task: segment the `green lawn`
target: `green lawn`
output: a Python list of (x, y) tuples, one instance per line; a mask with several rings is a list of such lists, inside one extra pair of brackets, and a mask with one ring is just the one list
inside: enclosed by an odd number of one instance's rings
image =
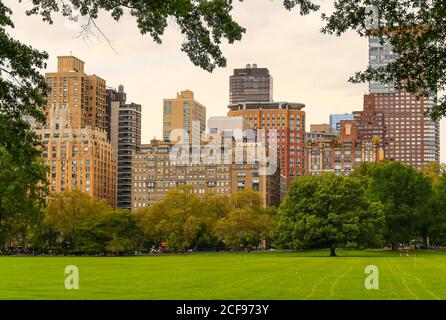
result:
[[(0, 257), (0, 299), (446, 299), (446, 254), (423, 252), (418, 256), (402, 257), (397, 253), (374, 251), (338, 251), (339, 257), (329, 258), (326, 251), (311, 252), (285, 253), (213, 254), (174, 255), (139, 257), (107, 257), (101, 258), (79, 257)], [(80, 290), (66, 290), (64, 286), (64, 268), (70, 264), (78, 266), (80, 275)], [(367, 265), (377, 265), (380, 273), (380, 290), (365, 290), (364, 283), (366, 276), (364, 270)]]

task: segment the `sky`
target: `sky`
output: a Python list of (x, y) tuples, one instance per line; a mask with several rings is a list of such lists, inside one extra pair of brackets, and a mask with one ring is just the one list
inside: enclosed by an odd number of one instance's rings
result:
[[(175, 98), (177, 92), (187, 89), (194, 91), (195, 99), (207, 107), (207, 117), (227, 115), (229, 96), (229, 78), (234, 68), (240, 68), (249, 63), (255, 63), (260, 67), (267, 67), (274, 79), (274, 101), (304, 102), (307, 119), (307, 129), (313, 123), (328, 123), (330, 114), (362, 110), (363, 97), (368, 91), (368, 84), (352, 84), (347, 81), (351, 75), (366, 68), (368, 63), (368, 41), (349, 31), (340, 37), (320, 34), (323, 23), (318, 12), (302, 17), (297, 10), (289, 12), (283, 8), (282, 0), (245, 0), (241, 3), (235, 0), (233, 14), (236, 21), (248, 30), (240, 41), (231, 45), (224, 43), (222, 49), (227, 60), (227, 67), (216, 69), (212, 74), (193, 65), (181, 50), (182, 36), (173, 22), (165, 32), (162, 45), (154, 43), (148, 35), (141, 35), (133, 18), (126, 14), (118, 23), (110, 18), (108, 12), (101, 12), (97, 24), (111, 42), (112, 46), (102, 38), (91, 35), (87, 38), (79, 36), (79, 30), (56, 13), (53, 26), (45, 23), (38, 17), (27, 17), (24, 13), (30, 5), (30, 0), (25, 0), (21, 3), (15, 0), (5, 0), (5, 5), (12, 9), (15, 28), (7, 31), (17, 39), (49, 54), (47, 72), (54, 72), (57, 68), (57, 56), (71, 54), (86, 62), (85, 68), (86, 74), (95, 74), (105, 79), (108, 86), (115, 87), (121, 84), (125, 86), (128, 102), (142, 103), (142, 142), (146, 143), (154, 137), (162, 138), (162, 103), (164, 98)], [(329, 12), (331, 8), (331, 0), (321, 0), (322, 11)], [(446, 141), (446, 119), (441, 124), (441, 141)], [(446, 149), (441, 142), (441, 162), (446, 162)]]

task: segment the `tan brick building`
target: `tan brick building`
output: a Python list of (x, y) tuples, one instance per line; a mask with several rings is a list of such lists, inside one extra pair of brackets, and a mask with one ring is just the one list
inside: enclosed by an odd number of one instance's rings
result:
[(75, 189), (85, 192), (97, 199), (106, 199), (112, 206), (116, 206), (116, 161), (110, 143), (107, 141), (105, 132), (89, 128), (63, 128), (56, 130), (53, 128), (43, 128), (37, 131), (41, 138), (42, 142), (42, 155), (46, 163), (50, 167), (49, 178), (50, 188), (51, 192), (60, 192)]
[(51, 192), (59, 192), (69, 189), (77, 189), (85, 192), (98, 199), (105, 199), (114, 207), (116, 203), (116, 159), (104, 128), (105, 122), (105, 80), (95, 75), (87, 75), (84, 71), (84, 62), (73, 56), (60, 56), (58, 60), (58, 71), (45, 74), (46, 81), (50, 88), (45, 111), (47, 118), (45, 125), (34, 125), (36, 132), (42, 140), (42, 149), (43, 157), (50, 169), (48, 176)]
[(274, 175), (262, 175), (258, 173), (261, 165), (253, 163), (237, 163), (233, 161), (228, 162), (222, 161), (218, 164), (186, 164), (172, 163), (169, 154), (173, 143), (157, 140), (152, 140), (150, 145), (142, 145), (141, 151), (135, 154), (133, 163), (132, 192), (132, 210), (136, 210), (142, 207), (150, 206), (155, 202), (163, 199), (168, 192), (176, 187), (185, 185), (192, 186), (196, 194), (202, 195), (208, 192), (224, 195), (228, 195), (244, 189), (251, 189), (257, 191), (261, 194), (264, 205), (278, 205), (280, 201), (280, 177), (278, 169)]
[[(194, 136), (195, 142), (199, 143), (202, 133), (204, 133), (206, 129), (206, 107), (204, 106), (194, 99), (194, 93), (189, 90), (178, 92), (176, 99), (163, 99), (163, 140), (170, 140), (170, 134), (175, 130), (184, 130), (189, 137), (189, 141), (192, 142), (192, 132), (198, 133), (198, 136)], [(182, 141), (183, 135), (181, 134), (176, 137)], [(195, 129), (193, 126), (194, 122), (196, 125)]]

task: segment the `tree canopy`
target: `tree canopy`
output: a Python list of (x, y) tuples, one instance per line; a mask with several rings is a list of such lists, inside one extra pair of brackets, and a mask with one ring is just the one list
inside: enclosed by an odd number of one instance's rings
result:
[[(365, 71), (356, 73), (349, 81), (356, 82), (375, 81), (394, 82), (399, 89), (404, 88), (420, 97), (433, 97), (436, 105), (429, 111), (434, 121), (446, 115), (446, 101), (445, 96), (436, 97), (436, 93), (440, 92), (446, 88), (446, 66), (444, 62), (446, 55), (446, 42), (445, 5), (443, 0), (425, 0), (411, 1), (389, 0), (332, 0), (334, 10), (328, 13), (322, 12), (321, 17), (325, 24), (321, 32), (327, 34), (334, 34), (339, 36), (349, 30), (353, 30), (360, 36), (368, 36), (371, 30), (383, 41), (389, 41), (393, 46), (396, 60), (383, 67), (379, 68), (368, 67)], [(216, 67), (226, 66), (226, 60), (220, 47), (224, 39), (230, 43), (240, 40), (246, 30), (233, 19), (232, 14), (234, 0), (175, 0), (153, 1), (129, 0), (72, 0), (60, 3), (56, 0), (32, 0), (33, 7), (26, 14), (40, 14), (45, 22), (53, 23), (53, 13), (61, 11), (64, 16), (71, 16), (71, 10), (64, 10), (67, 6), (79, 8), (81, 15), (88, 17), (84, 31), (96, 26), (95, 22), (101, 11), (106, 11), (118, 22), (126, 12), (133, 17), (141, 33), (148, 34), (156, 43), (161, 43), (163, 34), (170, 21), (174, 22), (185, 37), (181, 48), (194, 64), (208, 71), (212, 71)], [(320, 10), (320, 6), (316, 0), (281, 0), (288, 11), (298, 7), (301, 16)]]
[(430, 178), (410, 167), (398, 162), (388, 161), (382, 163), (364, 164), (356, 170), (355, 175), (362, 175), (367, 178), (368, 186), (368, 196), (375, 201), (381, 202), (384, 206), (385, 225), (384, 232), (384, 239), (392, 243), (395, 249), (399, 241), (408, 242), (417, 236), (417, 224), (428, 220), (429, 216), (428, 204), (432, 193), (432, 183)]
[(294, 181), (286, 198), (282, 203), (279, 209), (278, 222), (276, 233), (276, 242), (279, 246), (291, 249), (330, 248), (330, 256), (335, 256), (335, 248), (350, 247), (373, 246), (379, 244), (380, 227), (383, 221), (382, 206), (379, 202), (371, 202), (366, 195), (366, 190), (359, 178), (351, 177), (337, 176), (333, 174), (325, 174), (320, 176), (305, 176)]
[(274, 216), (262, 206), (260, 195), (256, 192), (248, 190), (239, 192), (229, 196), (210, 194), (203, 197), (198, 196), (192, 192), (190, 187), (181, 187), (168, 193), (166, 197), (152, 206), (138, 210), (137, 215), (146, 237), (153, 245), (158, 245), (162, 242), (166, 242), (168, 250), (184, 252), (189, 249), (216, 249), (224, 246), (237, 250), (243, 247), (257, 247), (261, 241), (267, 239), (275, 226)]

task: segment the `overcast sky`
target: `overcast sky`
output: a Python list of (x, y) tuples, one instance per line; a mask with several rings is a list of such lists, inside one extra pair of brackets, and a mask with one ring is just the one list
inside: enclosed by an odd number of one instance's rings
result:
[[(223, 50), (228, 62), (228, 67), (209, 73), (193, 65), (185, 54), (180, 51), (182, 37), (173, 24), (166, 32), (161, 45), (155, 44), (149, 36), (141, 36), (132, 17), (126, 15), (117, 23), (108, 17), (108, 13), (102, 13), (97, 25), (113, 42), (113, 49), (103, 40), (93, 36), (87, 39), (77, 37), (78, 31), (67, 25), (64, 18), (57, 16), (53, 25), (46, 24), (37, 17), (27, 17), (23, 14), (30, 1), (26, 0), (21, 4), (16, 0), (6, 0), (5, 4), (13, 10), (13, 19), (16, 28), (9, 33), (28, 45), (49, 52), (48, 71), (56, 71), (57, 55), (67, 55), (71, 53), (86, 62), (86, 73), (99, 75), (106, 80), (108, 86), (124, 85), (129, 100), (143, 105), (142, 128), (142, 141), (147, 142), (153, 137), (162, 138), (162, 98), (174, 98), (177, 92), (186, 89), (194, 91), (196, 99), (207, 107), (207, 116), (227, 115), (229, 78), (234, 68), (244, 67), (248, 63), (257, 63), (259, 67), (268, 67), (274, 79), (274, 100), (306, 103), (307, 129), (311, 123), (328, 123), (330, 114), (362, 110), (363, 96), (368, 90), (367, 84), (355, 85), (346, 82), (355, 71), (366, 69), (368, 61), (368, 41), (351, 32), (339, 37), (323, 35), (319, 32), (322, 25), (319, 12), (302, 18), (297, 11), (287, 12), (282, 5), (283, 0), (246, 0), (242, 3), (235, 2), (234, 17), (247, 31), (241, 42), (231, 45), (223, 45)], [(446, 123), (442, 120), (441, 127), (442, 142), (446, 137)], [(446, 150), (441, 143), (441, 160), (446, 162)], [(327, 5), (323, 5), (323, 10), (331, 10)], [(331, 1), (324, 1), (329, 5)]]

